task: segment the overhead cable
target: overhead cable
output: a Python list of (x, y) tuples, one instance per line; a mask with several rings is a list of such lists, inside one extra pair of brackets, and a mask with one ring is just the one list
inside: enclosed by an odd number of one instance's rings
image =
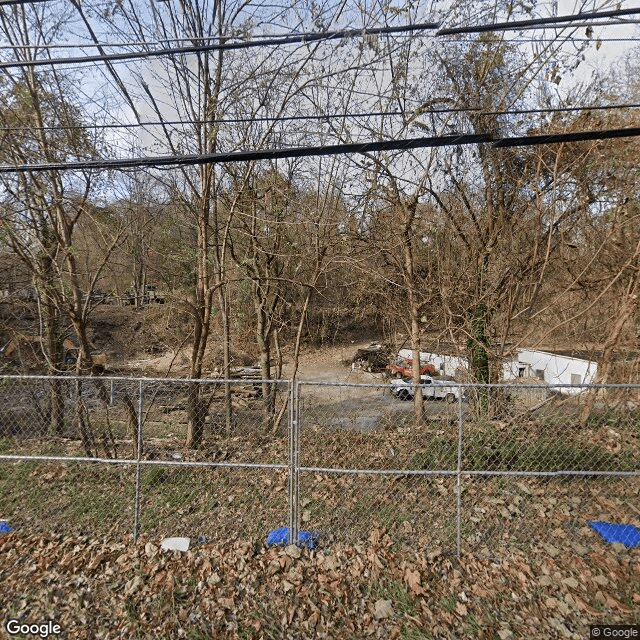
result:
[[(199, 41), (203, 43), (214, 40), (218, 40), (220, 36), (205, 36), (201, 37), (179, 38), (162, 38), (152, 41), (141, 40), (125, 42), (102, 42), (99, 46), (111, 48), (136, 47), (152, 47), (174, 43), (194, 42)], [(80, 49), (95, 48), (96, 44), (88, 42), (44, 44), (6, 44), (0, 43), (0, 50), (25, 50), (29, 49), (42, 51), (46, 50), (67, 49)], [(639, 37), (620, 37), (594, 36), (581, 38), (571, 37), (572, 42), (617, 42), (640, 41)], [(572, 28), (600, 26), (609, 26), (639, 24), (640, 20), (613, 20), (600, 25), (595, 25), (591, 22), (570, 24)], [(519, 38), (510, 39), (509, 43), (555, 41), (556, 38)], [(461, 40), (440, 38), (439, 42), (477, 42), (476, 39)], [(259, 35), (253, 40), (258, 41)]]
[[(626, 15), (640, 14), (640, 7), (598, 12), (586, 12), (570, 15), (479, 25), (456, 27), (441, 29), (439, 23), (420, 23), (405, 25), (306, 33), (272, 36), (257, 36), (250, 40), (235, 42), (223, 42), (182, 47), (166, 47), (144, 51), (107, 54), (103, 53), (92, 55), (72, 57), (0, 62), (0, 69), (21, 67), (26, 68), (45, 66), (86, 64), (96, 62), (107, 62), (143, 59), (179, 54), (200, 53), (210, 51), (244, 49), (265, 46), (274, 46), (377, 35), (440, 29), (434, 35), (439, 36), (523, 29), (574, 22), (578, 20), (589, 20)], [(0, 4), (26, 4), (21, 0), (0, 0)], [(108, 43), (94, 43), (85, 46), (116, 46)], [(47, 0), (35, 0), (42, 2)], [(202, 40), (206, 38), (196, 38)]]
[(44, 2), (48, 2), (51, 0), (0, 0), (0, 7), (5, 6), (13, 5), (32, 4)]
[(630, 8), (605, 11), (583, 12), (577, 14), (544, 18), (534, 18), (526, 20), (520, 20), (480, 25), (463, 26), (440, 29), (435, 35), (437, 36), (448, 35), (510, 30), (548, 25), (560, 24), (574, 22), (580, 20), (590, 20), (628, 15), (640, 14), (640, 8)]
[(432, 109), (419, 110), (419, 108), (411, 111), (404, 110), (363, 112), (352, 112), (316, 115), (312, 114), (284, 116), (271, 116), (227, 118), (204, 120), (185, 119), (181, 120), (166, 120), (144, 121), (137, 123), (127, 123), (72, 125), (57, 124), (56, 126), (32, 127), (31, 125), (21, 126), (0, 126), (0, 132), (20, 132), (26, 129), (30, 131), (62, 131), (99, 129), (103, 130), (124, 129), (130, 129), (140, 127), (205, 125), (267, 123), (297, 121), (325, 121), (338, 119), (407, 116), (414, 118), (433, 115), (459, 113), (467, 113), (485, 116), (553, 114), (558, 113), (568, 113), (580, 111), (602, 111), (640, 108), (640, 103), (621, 103), (608, 105), (581, 105), (562, 107), (555, 107), (532, 109), (517, 109), (488, 111), (481, 108), (468, 107)]
[[(214, 40), (220, 40), (220, 36), (216, 35), (214, 36), (188, 37), (182, 38), (162, 38), (153, 41), (145, 40), (134, 40), (126, 42), (100, 42), (99, 46), (114, 48), (131, 47), (144, 47), (164, 45), (171, 43), (179, 43), (200, 41), (202, 44)], [(18, 49), (35, 49), (39, 50), (64, 49), (84, 49), (98, 46), (90, 41), (81, 42), (40, 44), (41, 43), (14, 45), (16, 44), (0, 44), (0, 50), (7, 49), (15, 50)], [(235, 39), (235, 36), (230, 36), (226, 39)], [(1, 7), (2, 0), (0, 0)]]
[(111, 62), (121, 60), (145, 59), (170, 55), (197, 53), (211, 51), (245, 49), (255, 47), (285, 45), (299, 43), (305, 43), (385, 34), (409, 32), (428, 30), (434, 30), (439, 27), (439, 23), (419, 23), (407, 25), (320, 32), (312, 32), (300, 34), (268, 37), (248, 41), (232, 42), (223, 42), (214, 44), (156, 49), (145, 51), (60, 58), (53, 58), (23, 61), (0, 62), (0, 69), (19, 67), (26, 68), (44, 66), (69, 65), (76, 65), (97, 62)]
[(475, 144), (491, 141), (491, 136), (487, 134), (461, 135), (453, 135), (370, 142), (249, 151), (222, 152), (207, 154), (195, 154), (180, 156), (167, 156), (119, 159), (107, 159), (67, 162), (54, 162), (16, 166), (0, 165), (0, 173), (4, 173), (59, 170), (123, 169), (145, 167), (187, 166), (191, 165), (216, 164), (314, 156), (335, 155), (394, 150), (405, 150), (463, 144)]
[(494, 142), (494, 147), (504, 147), (529, 146), (593, 140), (640, 136), (640, 127), (628, 128), (599, 131), (586, 131), (569, 133), (527, 136), (521, 136), (501, 139)]
[(242, 151), (174, 156), (147, 157), (109, 160), (105, 159), (20, 165), (0, 165), (0, 174), (48, 171), (119, 170), (138, 168), (153, 168), (218, 164), (316, 156), (339, 155), (395, 150), (402, 151), (413, 149), (493, 143), (493, 147), (505, 147), (543, 145), (570, 142), (640, 136), (640, 128), (625, 128), (594, 131), (588, 131), (495, 139), (491, 134), (456, 134), (441, 136), (371, 142), (287, 148), (252, 151)]

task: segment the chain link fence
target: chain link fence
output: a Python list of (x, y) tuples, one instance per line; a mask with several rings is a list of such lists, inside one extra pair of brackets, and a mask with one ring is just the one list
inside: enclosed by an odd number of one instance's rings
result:
[[(248, 380), (198, 381), (104, 378), (0, 377), (0, 519), (7, 519), (14, 528), (44, 529), (85, 534), (102, 533), (166, 536), (203, 537), (208, 540), (262, 536), (265, 528), (274, 528), (287, 521), (289, 510), (289, 432), (290, 383)], [(188, 437), (197, 439), (197, 448), (186, 447)]]
[[(365, 541), (373, 529), (385, 529), (398, 544), (459, 553), (466, 548), (494, 553), (499, 547), (568, 544), (580, 552), (597, 536), (588, 525), (591, 519), (640, 525), (640, 385), (550, 387), (543, 385), (451, 385), (443, 392), (426, 389), (421, 411), (416, 416), (411, 385), (401, 393), (393, 385), (241, 380), (204, 380), (200, 381), (102, 378), (1, 377), (0, 386), (0, 519), (8, 519), (13, 527), (108, 535), (148, 533), (152, 537), (185, 536), (210, 540), (236, 538), (264, 539), (269, 531), (288, 525), (293, 539), (301, 529), (319, 534), (322, 545), (336, 540)], [(190, 438), (198, 448), (185, 446)]]
[[(389, 385), (331, 385), (304, 383), (299, 385), (299, 425), (301, 518), (303, 526), (312, 525), (332, 538), (365, 539), (373, 528), (385, 528), (400, 544), (456, 548), (456, 502), (458, 455), (457, 439), (459, 426), (457, 406), (443, 402), (434, 403), (432, 417), (437, 430), (416, 426), (412, 403), (403, 401), (390, 394)], [(442, 448), (444, 433), (453, 437), (453, 449)]]

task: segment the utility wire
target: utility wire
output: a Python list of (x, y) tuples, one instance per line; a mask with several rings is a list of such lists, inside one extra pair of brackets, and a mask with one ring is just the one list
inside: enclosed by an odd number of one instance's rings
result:
[[(599, 43), (620, 42), (640, 42), (640, 37), (601, 37), (597, 36), (591, 37), (585, 37), (577, 38), (572, 36), (568, 41), (570, 43), (583, 42), (587, 42), (595, 44)], [(508, 40), (508, 44), (542, 43), (549, 42), (557, 42), (558, 38), (516, 38)], [(441, 40), (438, 42), (454, 42), (458, 43), (463, 42), (477, 43), (477, 40), (471, 39), (452, 39), (450, 40)]]
[(76, 57), (41, 59), (37, 60), (4, 62), (0, 63), (0, 69), (19, 67), (31, 67), (65, 65), (76, 65), (94, 62), (107, 62), (123, 60), (145, 59), (169, 55), (195, 53), (211, 51), (243, 49), (261, 46), (273, 46), (359, 37), (363, 36), (431, 30), (439, 28), (439, 23), (418, 23), (409, 25), (320, 32), (312, 32), (294, 35), (277, 36), (238, 42), (225, 42), (207, 45), (196, 45), (185, 47), (164, 48), (147, 51), (96, 55)]
[(186, 119), (182, 120), (169, 120), (143, 121), (139, 123), (98, 124), (90, 125), (71, 125), (67, 126), (61, 125), (46, 127), (0, 127), (0, 131), (8, 132), (17, 131), (23, 131), (27, 128), (32, 131), (106, 129), (125, 129), (139, 127), (195, 125), (257, 123), (266, 122), (321, 120), (391, 116), (403, 115), (404, 111), (377, 111), (375, 112), (358, 112), (338, 114), (311, 115), (246, 117), (203, 120)]
[(33, 4), (51, 1), (49, 0), (0, 0), (0, 7), (4, 6), (17, 5), (29, 4)]
[[(574, 22), (578, 20), (589, 20), (626, 15), (640, 14), (640, 8), (631, 8), (600, 12), (586, 12), (572, 15), (470, 26), (441, 29), (439, 23), (421, 23), (406, 25), (320, 32), (312, 32), (275, 36), (259, 36), (249, 41), (227, 42), (205, 45), (194, 45), (186, 47), (167, 47), (146, 51), (95, 55), (22, 61), (0, 62), (0, 69), (20, 67), (24, 68), (31, 67), (79, 64), (144, 59), (172, 55), (224, 50), (244, 49), (261, 46), (275, 46), (291, 44), (358, 37), (369, 35), (400, 33), (439, 29), (435, 35), (439, 36), (520, 29)], [(19, 0), (3, 0), (8, 4), (23, 3)], [(97, 47), (110, 46), (106, 43), (93, 43)]]
[(518, 29), (546, 25), (550, 25), (573, 22), (577, 20), (589, 20), (628, 15), (640, 14), (640, 8), (629, 8), (606, 11), (585, 12), (571, 15), (560, 16), (544, 18), (536, 18), (525, 20), (470, 26), (465, 26), (440, 29), (435, 35), (437, 36), (459, 34), (477, 33)]
[(529, 136), (524, 136), (505, 138), (495, 141), (493, 146), (497, 147), (532, 146), (570, 142), (640, 136), (640, 127), (628, 128), (597, 131), (586, 131), (570, 133)]
[[(126, 42), (100, 42), (99, 46), (107, 48), (138, 47), (149, 47), (164, 46), (170, 43), (179, 43), (199, 41), (203, 42), (220, 39), (220, 36), (204, 36), (202, 37), (180, 38), (164, 38), (154, 41), (145, 41), (141, 40)], [(47, 44), (0, 44), (0, 50), (24, 50), (31, 49), (36, 50), (81, 49), (94, 48), (98, 45), (88, 41), (86, 42)], [(640, 20), (618, 20), (596, 25), (590, 22), (571, 24), (571, 28), (613, 26), (620, 25), (627, 26), (640, 24)], [(571, 41), (585, 41), (594, 42), (598, 39), (602, 42), (633, 41), (638, 41), (640, 38), (626, 37), (621, 38), (601, 36), (594, 36), (590, 38), (571, 38)], [(525, 38), (513, 38), (509, 43), (530, 42), (543, 42), (548, 40), (542, 38), (529, 39)], [(465, 40), (440, 38), (439, 42), (477, 42), (476, 38)], [(268, 36), (255, 36), (253, 41), (257, 42), (259, 38)], [(239, 38), (235, 36), (228, 36), (227, 40)], [(547, 41), (555, 41), (554, 37)]]
[(126, 169), (131, 168), (199, 165), (211, 163), (216, 164), (314, 156), (333, 155), (393, 150), (404, 150), (462, 144), (474, 144), (491, 141), (491, 136), (487, 134), (474, 135), (452, 135), (372, 142), (300, 147), (254, 151), (223, 152), (208, 154), (179, 155), (108, 160), (93, 160), (70, 162), (57, 162), (14, 166), (0, 165), (0, 174), (5, 173), (56, 170)]
[(603, 130), (494, 139), (491, 134), (457, 134), (441, 136), (359, 143), (301, 147), (255, 151), (241, 151), (221, 153), (150, 157), (108, 160), (104, 159), (68, 162), (55, 162), (10, 166), (12, 165), (0, 165), (0, 174), (48, 171), (109, 170), (120, 170), (145, 167), (152, 168), (214, 164), (332, 155), (339, 155), (394, 150), (405, 151), (411, 149), (493, 143), (493, 147), (508, 147), (552, 144), (568, 142), (640, 136), (640, 128), (624, 128)]
[[(116, 48), (127, 47), (147, 47), (165, 45), (172, 43), (181, 43), (198, 41), (204, 44), (207, 42), (220, 39), (231, 40), (241, 39), (241, 36), (223, 36), (214, 35), (210, 36), (198, 36), (182, 38), (161, 38), (155, 41), (143, 40), (138, 40), (126, 42), (101, 42), (97, 44), (90, 41), (72, 43), (42, 44), (0, 44), (0, 50), (7, 49), (13, 50), (20, 49), (35, 49), (39, 50), (54, 49), (80, 49), (93, 48), (97, 46)], [(272, 36), (255, 36), (254, 40), (267, 37), (274, 37)]]
[(268, 122), (308, 121), (313, 120), (326, 121), (336, 119), (402, 116), (422, 117), (432, 115), (458, 113), (475, 113), (487, 116), (514, 115), (525, 115), (567, 113), (579, 111), (601, 111), (640, 108), (640, 103), (624, 103), (608, 105), (579, 105), (567, 107), (486, 111), (481, 108), (468, 107), (435, 109), (406, 111), (349, 112), (340, 114), (250, 117), (203, 120), (174, 120), (142, 121), (138, 123), (99, 124), (87, 125), (62, 125), (39, 127), (26, 126), (20, 127), (0, 126), (0, 131), (5, 132), (42, 131), (109, 129), (128, 129), (140, 127), (197, 125), (222, 124), (244, 124)]

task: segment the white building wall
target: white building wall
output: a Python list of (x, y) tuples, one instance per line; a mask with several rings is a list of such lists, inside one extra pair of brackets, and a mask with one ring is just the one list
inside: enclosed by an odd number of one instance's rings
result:
[[(538, 377), (547, 384), (588, 384), (592, 382), (597, 371), (597, 362), (545, 352), (532, 350), (519, 350), (515, 359), (503, 365), (503, 374), (505, 382), (520, 377), (520, 370), (524, 377)], [(581, 389), (562, 389), (563, 393), (579, 393)]]
[[(515, 380), (519, 377), (539, 377), (540, 381), (550, 385), (557, 384), (589, 384), (593, 381), (597, 371), (597, 362), (564, 356), (547, 352), (523, 349), (518, 351), (514, 359), (503, 364), (503, 381)], [(453, 377), (461, 369), (468, 370), (468, 363), (465, 358), (425, 352), (420, 352), (420, 363), (431, 363), (444, 375)], [(412, 359), (412, 351), (408, 349), (401, 349), (398, 355), (405, 359)], [(567, 389), (560, 390), (567, 394), (580, 393), (580, 389)]]

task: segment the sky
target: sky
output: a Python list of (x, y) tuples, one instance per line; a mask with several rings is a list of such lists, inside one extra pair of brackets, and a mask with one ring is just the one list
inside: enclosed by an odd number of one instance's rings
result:
[[(624, 19), (627, 24), (620, 24), (597, 27), (593, 29), (592, 39), (596, 41), (601, 37), (603, 41), (599, 49), (592, 45), (585, 53), (586, 60), (580, 66), (575, 75), (577, 80), (586, 82), (596, 73), (604, 73), (622, 57), (634, 48), (638, 48), (640, 43), (624, 41), (612, 42), (607, 40), (612, 38), (621, 39), (634, 38), (640, 40), (640, 14), (636, 16), (630, 16)], [(549, 5), (557, 4), (558, 15), (570, 15), (579, 12), (581, 3), (574, 0), (558, 0), (556, 4), (550, 1)], [(626, 9), (640, 6), (639, 0), (620, 2), (620, 8)], [(580, 35), (584, 37), (586, 29), (581, 27)]]
[[(592, 38), (594, 42), (600, 37), (604, 39), (601, 47), (590, 46), (584, 53), (585, 60), (580, 63), (572, 74), (564, 74), (557, 88), (560, 97), (568, 95), (578, 82), (588, 83), (595, 73), (607, 73), (607, 69), (636, 44), (629, 42), (607, 42), (606, 38), (640, 38), (640, 31), (637, 23), (631, 22), (636, 18), (631, 16), (629, 24), (594, 28)], [(585, 7), (591, 10), (593, 6), (591, 2), (572, 0), (554, 0), (536, 3), (536, 14), (542, 16), (575, 14)], [(108, 84), (112, 80), (102, 64), (95, 72), (89, 73), (85, 84), (81, 88), (87, 100), (100, 94), (102, 89), (109, 91)], [(400, 10), (404, 2), (389, 2), (383, 5), (375, 0), (364, 0), (371, 8), (369, 15), (372, 20), (374, 14), (385, 17), (389, 15), (394, 24), (405, 21), (409, 14)], [(157, 86), (153, 87), (153, 73), (146, 73), (145, 78), (157, 97), (159, 105), (169, 118), (176, 117), (176, 112), (168, 105), (172, 98)], [(111, 104), (107, 114), (116, 120), (134, 123), (135, 119), (123, 100), (119, 100), (120, 107)], [(133, 69), (141, 65), (118, 63), (115, 67), (123, 78), (140, 97), (144, 97), (136, 77), (127, 73), (127, 68)], [(135, 146), (118, 132), (114, 131), (110, 137), (110, 141), (118, 144), (122, 155), (131, 155)], [(431, 2), (410, 3), (413, 7), (413, 20), (429, 20)], [(505, 32), (505, 37), (516, 39), (543, 35), (552, 38), (556, 32), (552, 28), (544, 31), (526, 32)], [(262, 24), (256, 29), (259, 33), (270, 26), (272, 32), (283, 20), (274, 19), (269, 23)], [(77, 42), (80, 38), (84, 26), (79, 21), (75, 26), (77, 33), (68, 37)], [(251, 49), (251, 55), (258, 59), (269, 54), (266, 49)], [(149, 140), (148, 135), (140, 137), (140, 151), (144, 152)], [(162, 68), (158, 59), (145, 65), (148, 70)], [(633, 7), (640, 0), (628, 0), (620, 3), (621, 8)], [(142, 117), (155, 120), (153, 111), (141, 108)], [(82, 55), (79, 51), (61, 50), (54, 55)], [(586, 28), (576, 28), (576, 37), (584, 39)], [(439, 0), (436, 4), (446, 12), (446, 0)], [(467, 20), (473, 21), (473, 9), (469, 9)], [(464, 17), (455, 15), (454, 21), (459, 22)], [(430, 38), (428, 34), (421, 34), (416, 38)], [(330, 29), (345, 25), (329, 24)], [(318, 30), (312, 25), (305, 25), (309, 29)], [(337, 112), (340, 107), (334, 103), (333, 107)], [(263, 2), (265, 6), (274, 7), (275, 5)], [(332, 0), (327, 0), (326, 5), (333, 5)], [(260, 22), (258, 10), (255, 21)], [(153, 151), (163, 153), (167, 150), (157, 150)], [(287, 47), (286, 52), (295, 50)], [(392, 4), (397, 4), (398, 8), (394, 9)], [(261, 4), (256, 1), (252, 6)], [(521, 6), (524, 2), (514, 3)], [(100, 33), (96, 23), (96, 31)], [(319, 1), (318, 5), (326, 4)]]

